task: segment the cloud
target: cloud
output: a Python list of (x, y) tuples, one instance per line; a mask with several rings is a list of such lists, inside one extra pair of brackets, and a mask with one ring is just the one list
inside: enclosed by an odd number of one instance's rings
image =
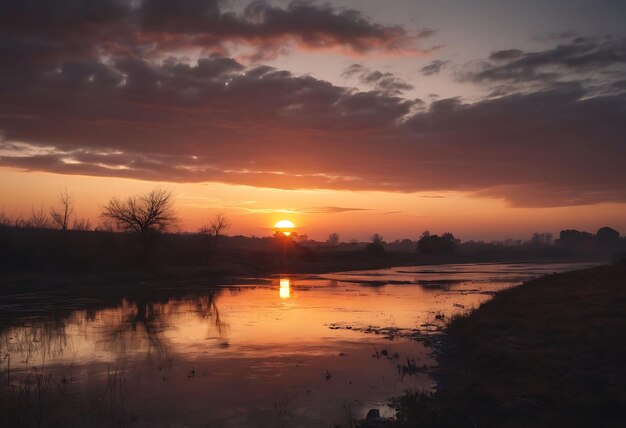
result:
[(160, 57), (167, 54), (177, 55), (180, 50), (198, 49), (206, 53), (227, 53), (231, 46), (246, 46), (254, 50), (253, 58), (261, 59), (287, 52), (293, 48), (312, 50), (337, 50), (356, 55), (374, 53), (421, 53), (418, 42), (431, 36), (433, 30), (423, 30), (412, 33), (400, 26), (378, 24), (355, 10), (338, 8), (329, 5), (297, 0), (289, 2), (285, 7), (276, 6), (266, 1), (251, 1), (240, 11), (224, 11), (219, 0), (144, 0), (137, 2), (118, 0), (61, 0), (57, 1), (25, 0), (18, 1), (2, 0), (0, 10), (0, 24), (3, 30), (0, 53), (26, 63), (38, 59), (53, 61), (64, 54), (80, 57), (95, 55), (123, 55)]
[[(279, 10), (263, 2), (241, 12), (224, 12), (211, 1), (125, 3), (81, 1), (66, 3), (25, 0), (0, 9), (0, 166), (68, 174), (123, 177), (172, 182), (217, 182), (286, 189), (326, 189), (419, 192), (463, 191), (481, 196), (502, 198), (515, 206), (547, 206), (626, 201), (625, 143), (626, 139), (623, 39), (581, 39), (541, 52), (498, 51), (484, 61), (484, 66), (466, 77), (493, 90), (503, 86), (498, 96), (470, 104), (457, 97), (434, 100), (426, 109), (419, 100), (403, 99), (401, 83), (394, 76), (356, 65), (345, 71), (373, 85), (373, 90), (363, 91), (265, 66), (247, 65), (213, 48), (225, 40), (276, 44), (279, 39), (323, 48), (338, 42), (356, 51), (367, 37), (378, 37), (372, 46), (396, 46), (386, 32), (397, 33), (396, 27), (380, 26), (354, 12), (299, 1)], [(169, 47), (179, 48), (186, 39), (192, 45), (204, 41), (209, 48), (196, 59), (167, 54)], [(357, 31), (340, 30), (337, 23), (356, 24)], [(598, 76), (591, 81), (580, 74), (588, 69)], [(342, 207), (321, 207), (330, 213)], [(301, 28), (284, 21), (294, 18)]]
[(357, 211), (367, 211), (370, 209), (365, 208), (347, 207), (328, 206), (324, 207), (318, 207), (306, 208), (300, 212), (307, 213), (311, 213), (332, 214)]
[(493, 61), (505, 61), (516, 60), (524, 56), (524, 52), (518, 49), (507, 49), (505, 50), (501, 50), (490, 53), (489, 59)]
[(460, 80), (486, 84), (494, 88), (496, 94), (543, 89), (552, 87), (556, 84), (572, 82), (584, 84), (589, 91), (601, 91), (607, 86), (614, 84), (616, 79), (623, 77), (626, 67), (626, 38), (608, 36), (604, 37), (577, 37), (559, 45), (542, 51), (527, 52), (517, 49), (507, 49), (493, 52), (487, 60), (469, 66), (459, 76)]
[[(549, 206), (626, 200), (624, 160), (626, 94), (587, 98), (584, 88), (572, 85), (530, 94), (514, 94), (467, 105), (458, 99), (434, 100), (429, 109), (413, 112), (409, 101), (372, 92), (357, 92), (315, 79), (265, 67), (226, 72), (210, 78), (198, 78), (197, 67), (164, 66), (147, 71), (140, 67), (128, 67), (125, 85), (95, 86), (87, 90), (82, 86), (61, 86), (45, 81), (27, 87), (5, 86), (5, 111), (20, 111), (24, 116), (0, 115), (0, 126), (5, 135), (0, 165), (59, 173), (140, 178), (150, 180), (185, 182), (210, 181), (288, 189), (317, 189), (374, 190), (408, 192), (427, 191), (464, 191), (483, 196), (504, 198), (516, 206)], [(136, 85), (134, 73), (147, 80)], [(339, 212), (337, 207), (327, 207), (325, 212)], [(149, 82), (151, 74), (161, 85)], [(23, 91), (40, 96), (22, 96)]]
[(428, 76), (436, 74), (439, 74), (447, 65), (450, 61), (437, 60), (433, 60), (429, 65), (425, 66), (420, 69), (421, 74)]
[(372, 85), (376, 90), (388, 95), (394, 96), (399, 95), (406, 91), (414, 89), (414, 87), (403, 80), (388, 72), (381, 72), (376, 70), (372, 70), (360, 64), (353, 64), (346, 68), (342, 74), (345, 77), (357, 76), (362, 84)]
[(571, 31), (561, 31), (559, 32), (541, 33), (534, 36), (533, 38), (538, 41), (543, 42), (551, 42), (566, 39), (571, 39), (578, 36), (578, 33)]

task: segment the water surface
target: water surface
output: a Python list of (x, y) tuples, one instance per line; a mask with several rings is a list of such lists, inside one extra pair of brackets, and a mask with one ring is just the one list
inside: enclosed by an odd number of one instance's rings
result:
[(186, 282), (155, 283), (145, 291), (105, 299), (79, 296), (60, 290), (14, 296), (0, 303), (1, 399), (11, 409), (0, 422), (10, 420), (32, 425), (146, 426), (293, 427), (350, 426), (350, 420), (364, 417), (369, 408), (380, 408), (382, 415), (394, 415), (389, 400), (407, 390), (429, 391), (436, 387), (428, 373), (436, 364), (430, 345), (437, 341), (437, 334), (451, 315), (475, 308), (496, 292), (537, 276), (584, 266), (577, 264), (463, 264), (409, 267), (318, 275), (296, 275), (242, 280), (240, 285), (208, 287)]

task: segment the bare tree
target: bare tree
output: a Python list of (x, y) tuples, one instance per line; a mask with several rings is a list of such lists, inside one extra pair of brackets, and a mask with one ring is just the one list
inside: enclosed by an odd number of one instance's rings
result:
[(208, 225), (206, 225), (200, 228), (199, 232), (204, 235), (213, 237), (216, 242), (222, 233), (222, 232), (230, 228), (231, 224), (225, 214), (221, 213), (217, 213), (211, 220)]
[(133, 231), (145, 234), (151, 232), (163, 232), (169, 230), (177, 224), (178, 220), (174, 208), (174, 197), (172, 193), (163, 189), (156, 189), (144, 195), (132, 196), (123, 201), (113, 197), (102, 209), (101, 216), (112, 220), (116, 225), (119, 230), (128, 231)]
[(14, 223), (14, 219), (9, 215), (5, 213), (4, 208), (3, 208), (1, 213), (0, 211), (0, 225), (3, 226), (12, 226)]
[(339, 245), (339, 239), (340, 237), (338, 233), (334, 232), (334, 233), (329, 234), (327, 239), (326, 242), (329, 246), (336, 247)]
[(81, 231), (87, 231), (92, 229), (90, 220), (86, 218), (82, 217), (79, 219), (75, 219), (73, 223), (72, 229), (74, 230)]
[(16, 228), (27, 227), (26, 223), (22, 216), (23, 215), (19, 215), (13, 219), (15, 229)]
[(57, 227), (62, 230), (67, 230), (69, 225), (69, 221), (72, 214), (74, 210), (74, 205), (73, 200), (71, 196), (67, 190), (60, 192), (59, 197), (60, 207), (50, 209), (50, 214), (53, 224)]
[(44, 210), (43, 205), (37, 211), (33, 206), (32, 209), (31, 216), (26, 220), (22, 222), (23, 226), (29, 228), (45, 229), (50, 227), (50, 223), (47, 215)]
[(115, 229), (114, 225), (110, 219), (106, 218), (105, 218), (100, 221), (100, 222), (95, 228), (96, 231), (105, 232), (113, 232), (116, 230)]

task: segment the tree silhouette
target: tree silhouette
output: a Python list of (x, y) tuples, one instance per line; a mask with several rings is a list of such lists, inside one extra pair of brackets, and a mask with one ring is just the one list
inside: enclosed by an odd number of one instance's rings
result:
[(67, 190), (60, 192), (59, 197), (60, 207), (50, 209), (50, 214), (53, 224), (60, 229), (66, 231), (68, 228), (70, 218), (73, 213), (74, 209), (74, 205), (73, 200), (71, 196)]
[(91, 223), (89, 219), (82, 217), (79, 219), (75, 219), (73, 223), (72, 229), (78, 231), (88, 231), (92, 229)]
[(174, 197), (171, 192), (161, 189), (156, 189), (144, 195), (132, 196), (123, 202), (113, 197), (102, 209), (101, 216), (112, 220), (116, 225), (119, 230), (137, 232), (144, 234), (151, 232), (163, 232), (168, 230), (177, 224), (178, 220), (174, 208)]
[(43, 204), (38, 211), (32, 206), (31, 212), (31, 216), (27, 220), (23, 221), (20, 218), (16, 219), (16, 226), (19, 225), (28, 228), (45, 229), (50, 227), (50, 223), (47, 215), (44, 210)]
[(221, 213), (217, 213), (211, 220), (209, 224), (201, 227), (199, 231), (202, 235), (214, 237), (213, 238), (216, 243), (224, 230), (230, 229), (231, 225), (227, 218), (225, 214)]
[(606, 248), (610, 248), (619, 246), (620, 239), (620, 235), (618, 231), (612, 228), (606, 226), (599, 229), (596, 234), (596, 238), (601, 246)]
[(376, 233), (371, 237), (371, 243), (367, 244), (366, 251), (372, 254), (377, 255), (382, 255), (385, 253), (384, 242), (383, 238), (380, 234)]
[(429, 231), (425, 231), (421, 236), (417, 244), (417, 251), (422, 254), (429, 255), (450, 255), (455, 253), (455, 247), (459, 241), (454, 237), (452, 233), (447, 232), (440, 236), (436, 235), (431, 235)]
[(541, 233), (535, 232), (531, 237), (530, 242), (531, 244), (536, 246), (545, 245), (551, 245), (553, 240), (553, 236), (552, 233)]
[(329, 234), (327, 239), (326, 242), (329, 246), (336, 247), (339, 245), (339, 239), (340, 237), (338, 233), (334, 232), (334, 233)]
[(379, 245), (383, 245), (384, 240), (383, 236), (377, 233), (376, 233), (374, 234), (373, 234), (371, 238), (370, 237), (372, 243), (375, 244)]

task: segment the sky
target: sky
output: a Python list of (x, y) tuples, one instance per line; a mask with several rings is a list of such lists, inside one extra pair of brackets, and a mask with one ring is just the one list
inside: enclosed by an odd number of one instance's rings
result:
[(229, 234), (266, 236), (280, 218), (295, 222), (298, 232), (320, 240), (335, 231), (345, 240), (381, 233), (387, 240), (449, 231), (464, 239), (526, 238), (535, 231), (556, 233), (568, 227), (593, 231), (607, 224), (626, 234), (626, 2), (620, 1), (336, 1), (329, 3), (311, 1), (103, 0), (0, 0), (0, 209), (12, 215), (28, 215), (32, 209), (50, 208), (66, 188), (76, 203), (76, 215), (98, 223), (100, 208), (112, 197), (125, 197), (161, 187), (174, 192), (181, 230), (194, 231), (218, 211), (227, 214), (232, 224)]

